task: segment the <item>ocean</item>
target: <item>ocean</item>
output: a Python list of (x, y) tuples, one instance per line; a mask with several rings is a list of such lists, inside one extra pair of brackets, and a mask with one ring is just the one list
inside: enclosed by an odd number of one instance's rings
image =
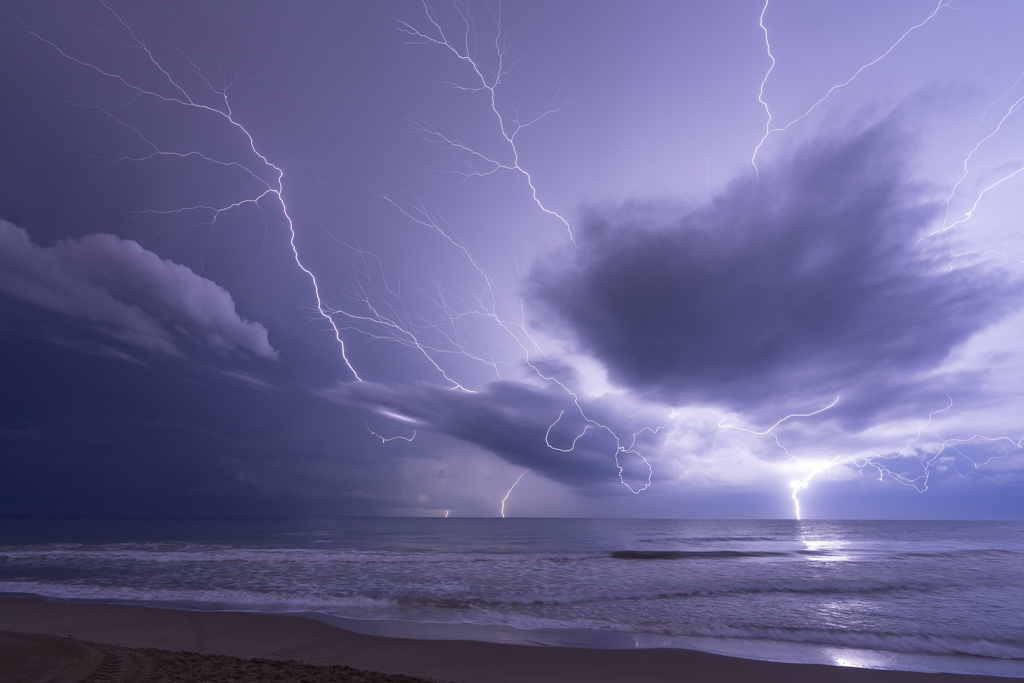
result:
[(581, 647), (684, 647), (757, 659), (910, 670), (980, 673), (1024, 678), (1024, 522), (935, 521), (747, 521), (437, 518), (7, 518), (0, 518), (0, 593), (61, 600), (154, 605), (203, 610), (238, 610), (304, 614), (364, 633), (425, 638), (448, 638)]

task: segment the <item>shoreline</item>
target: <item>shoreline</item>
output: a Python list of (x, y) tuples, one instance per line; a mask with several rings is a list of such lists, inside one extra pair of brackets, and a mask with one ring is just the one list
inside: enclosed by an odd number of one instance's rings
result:
[(623, 649), (547, 647), (462, 640), (424, 640), (360, 634), (309, 617), (245, 612), (203, 612), (154, 607), (49, 601), (38, 598), (2, 597), (0, 601), (0, 631), (56, 637), (101, 645), (230, 656), (242, 659), (287, 660), (321, 666), (338, 665), (358, 670), (461, 683), (594, 682), (610, 683), (688, 681), (767, 681), (867, 683), (989, 683), (1022, 679), (973, 674), (929, 673), (754, 660), (675, 648)]

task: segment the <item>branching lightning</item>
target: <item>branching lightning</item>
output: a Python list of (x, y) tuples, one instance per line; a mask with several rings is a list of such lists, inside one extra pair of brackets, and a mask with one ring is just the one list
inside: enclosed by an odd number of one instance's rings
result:
[[(327, 302), (319, 279), (301, 258), (294, 218), (284, 196), (285, 169), (261, 154), (254, 136), (236, 118), (228, 95), (237, 79), (218, 89), (190, 59), (190, 70), (198, 75), (219, 103), (215, 107), (198, 101), (149, 47), (140, 32), (102, 0), (103, 7), (113, 15), (126, 32), (125, 38), (109, 37), (142, 52), (169, 88), (169, 93), (137, 83), (130, 78), (73, 55), (16, 18), (23, 31), (56, 50), (62, 57), (120, 84), (134, 93), (131, 102), (143, 97), (215, 116), (231, 130), (241, 134), (254, 158), (252, 162), (224, 160), (197, 150), (165, 149), (153, 142), (139, 127), (130, 124), (102, 105), (95, 106), (122, 126), (131, 130), (150, 148), (148, 153), (136, 156), (122, 155), (108, 161), (115, 163), (140, 163), (162, 158), (196, 158), (217, 167), (239, 169), (260, 186), (257, 193), (237, 201), (204, 203), (165, 210), (148, 209), (132, 215), (202, 215), (212, 231), (223, 215), (249, 205), (261, 210), (266, 199), (278, 206), (289, 230), (289, 245), (296, 264), (312, 283), (318, 315), (327, 320), (341, 349), (343, 361), (356, 380), (364, 381), (347, 355), (343, 333), (356, 334), (368, 339), (399, 344), (419, 352), (455, 390), (473, 391), (451, 375), (438, 356), (456, 354), (489, 367), (500, 380), (502, 364), (493, 354), (472, 352), (459, 331), (459, 323), (472, 317), (495, 323), (526, 356), (526, 363), (542, 380), (553, 382), (570, 395), (587, 425), (583, 433), (592, 427), (607, 431), (616, 441), (615, 461), (622, 483), (636, 494), (650, 486), (651, 464), (635, 448), (637, 436), (645, 430), (656, 434), (662, 428), (637, 430), (627, 444), (609, 427), (585, 415), (578, 396), (558, 380), (541, 372), (529, 359), (540, 348), (523, 321), (509, 322), (498, 315), (497, 302), (501, 299), (489, 274), (443, 220), (420, 201), (404, 206), (384, 194), (379, 195), (410, 220), (431, 231), (456, 250), (482, 283), (470, 307), (453, 303), (451, 294), (439, 288), (433, 297), (422, 291), (441, 313), (440, 321), (430, 321), (409, 314), (401, 303), (400, 292), (389, 287), (378, 256), (333, 237), (346, 251), (342, 254), (359, 276), (344, 294), (353, 305), (341, 306)], [(471, 148), (422, 121), (410, 121), (413, 130), (433, 142), (465, 152), (470, 158), (468, 172), (463, 177), (486, 176), (499, 171), (513, 171), (525, 179), (533, 202), (544, 213), (560, 220), (573, 240), (571, 226), (565, 218), (542, 203), (530, 173), (521, 165), (516, 136), (561, 108), (552, 101), (542, 114), (524, 122), (516, 109), (511, 119), (502, 114), (498, 102), (498, 88), (515, 63), (507, 61), (510, 45), (502, 27), (500, 13), (492, 16), (496, 30), (494, 41), (497, 69), (489, 76), (474, 55), (475, 25), (466, 5), (455, 5), (463, 26), (457, 41), (444, 30), (436, 11), (424, 1), (424, 12), (431, 29), (425, 32), (401, 20), (398, 29), (413, 39), (409, 42), (442, 47), (470, 67), (476, 83), (470, 87), (449, 81), (448, 86), (465, 91), (485, 93), (511, 159), (507, 161), (496, 160)], [(648, 482), (637, 490), (623, 480), (619, 454), (634, 454), (642, 459), (649, 471)], [(412, 441), (417, 436), (383, 436), (365, 424), (369, 432), (384, 443), (394, 440)], [(381, 271), (382, 287), (375, 286), (371, 269)], [(437, 341), (426, 341), (426, 331)]]
[[(950, 255), (949, 270), (953, 269), (956, 259), (974, 251), (956, 254), (949, 236), (950, 230), (965, 223), (971, 219), (986, 194), (1024, 171), (1024, 164), (1013, 164), (1018, 167), (989, 184), (978, 192), (971, 207), (957, 220), (951, 222), (950, 205), (962, 184), (969, 174), (969, 164), (974, 155), (983, 145), (1000, 132), (1005, 122), (1024, 105), (1024, 97), (1020, 97), (1012, 103), (991, 132), (979, 140), (964, 158), (962, 169), (945, 202), (945, 215), (941, 226), (931, 233), (925, 236), (922, 240), (932, 237), (941, 233), (946, 241)], [(986, 109), (986, 113), (1013, 90), (1024, 77), (1023, 72), (1005, 93)], [(1014, 238), (1003, 242), (999, 248), (982, 253), (996, 253), (1011, 259), (1016, 260), (1002, 252), (1002, 247)]]
[(775, 67), (776, 61), (772, 54), (767, 29), (764, 24), (764, 16), (770, 0), (766, 0), (764, 7), (760, 16), (760, 25), (764, 33), (767, 51), (772, 63), (761, 84), (758, 100), (764, 107), (768, 115), (768, 119), (764, 135), (756, 147), (751, 158), (751, 163), (757, 173), (756, 157), (761, 148), (772, 133), (785, 131), (798, 122), (806, 118), (835, 91), (845, 87), (855, 80), (860, 74), (886, 57), (911, 33), (917, 29), (922, 27), (935, 17), (942, 8), (950, 5), (950, 0), (941, 0), (930, 14), (922, 21), (906, 31), (882, 54), (870, 62), (860, 67), (849, 79), (832, 87), (802, 115), (794, 119), (784, 126), (776, 128), (771, 128), (772, 115), (768, 105), (763, 99), (764, 88), (770, 74)]
[[(218, 90), (209, 79), (202, 78), (221, 104), (216, 107), (199, 103), (176, 80), (149, 48), (143, 36), (103, 0), (99, 0), (100, 4), (115, 17), (129, 35), (123, 40), (115, 40), (145, 53), (148, 60), (161, 74), (173, 94), (164, 94), (142, 86), (115, 72), (108, 71), (94, 63), (74, 56), (37, 32), (15, 16), (5, 12), (11, 18), (29, 35), (50, 46), (66, 59), (109, 79), (116, 81), (136, 94), (134, 99), (144, 97), (210, 114), (226, 123), (229, 129), (241, 133), (246, 141), (248, 148), (259, 161), (256, 167), (235, 162), (226, 162), (196, 151), (178, 152), (161, 149), (152, 142), (136, 127), (128, 125), (109, 112), (110, 116), (136, 133), (152, 147), (152, 154), (138, 158), (123, 158), (117, 161), (141, 161), (166, 156), (194, 156), (214, 165), (240, 168), (263, 186), (262, 191), (250, 198), (220, 206), (195, 206), (154, 213), (179, 213), (206, 212), (211, 230), (222, 214), (249, 204), (260, 209), (260, 202), (270, 197), (279, 205), (290, 235), (289, 243), (297, 266), (308, 276), (312, 284), (320, 316), (329, 322), (340, 347), (342, 359), (356, 380), (363, 381), (348, 357), (340, 329), (323, 302), (320, 285), (312, 271), (302, 262), (296, 242), (296, 229), (284, 198), (284, 169), (274, 164), (258, 150), (255, 140), (248, 130), (235, 119), (228, 95), (233, 82)], [(259, 171), (270, 174), (271, 180), (267, 180)]]
[[(759, 436), (771, 435), (775, 442), (776, 446), (795, 462), (797, 460), (780, 441), (778, 436), (774, 431), (779, 425), (793, 418), (810, 417), (820, 414), (834, 407), (841, 400), (838, 395), (831, 403), (817, 410), (804, 414), (790, 414), (780, 419), (766, 430), (758, 431), (725, 423), (725, 417), (719, 413), (714, 413), (721, 417), (717, 428), (724, 429), (731, 429)], [(795, 516), (796, 520), (801, 520), (800, 506), (798, 496), (798, 490), (807, 488), (812, 477), (821, 471), (822, 467), (818, 467), (802, 480), (794, 481), (790, 483), (792, 490), (792, 497), (795, 507)]]
[(840, 396), (837, 396), (831, 403), (824, 407), (810, 413), (802, 414), (791, 414), (782, 418), (766, 430), (762, 431), (755, 431), (748, 428), (740, 427), (725, 423), (725, 417), (719, 413), (714, 413), (721, 418), (717, 426), (721, 429), (732, 429), (759, 436), (770, 435), (774, 438), (776, 445), (784, 451), (790, 458), (794, 457), (781, 443), (774, 429), (784, 422), (792, 418), (809, 417), (817, 415), (833, 407), (839, 402)]
[[(345, 303), (332, 302), (300, 252), (295, 220), (284, 195), (287, 164), (276, 165), (265, 156), (253, 135), (237, 118), (228, 95), (238, 79), (216, 87), (190, 59), (188, 68), (204, 82), (209, 92), (190, 92), (168, 62), (151, 50), (141, 32), (103, 0), (98, 0), (123, 28), (124, 37), (100, 32), (143, 55), (160, 84), (153, 87), (66, 50), (6, 11), (24, 32), (53, 49), (66, 60), (120, 85), (132, 93), (128, 105), (144, 98), (209, 117), (246, 147), (247, 161), (227, 160), (192, 149), (169, 149), (153, 141), (153, 136), (102, 104), (82, 105), (97, 109), (136, 136), (147, 146), (146, 154), (102, 157), (115, 164), (145, 163), (164, 158), (197, 159), (216, 168), (241, 172), (258, 187), (248, 197), (235, 201), (213, 201), (169, 209), (148, 209), (132, 215), (198, 217), (213, 232), (221, 218), (244, 207), (279, 210), (289, 231), (289, 244), (296, 266), (310, 279), (318, 315), (329, 322), (344, 363), (356, 381), (364, 381), (349, 358), (345, 340), (356, 333), (363, 339), (399, 344), (426, 360), (451, 389), (474, 394), (473, 384), (451, 369), (449, 357), (468, 359), (499, 379), (514, 364), (498, 354), (502, 344), (518, 350), (537, 377), (571, 397), (584, 426), (565, 448), (552, 444), (551, 433), (566, 415), (564, 408), (545, 431), (544, 444), (553, 451), (570, 454), (590, 431), (604, 431), (615, 440), (614, 459), (620, 481), (634, 495), (650, 488), (654, 474), (650, 460), (637, 450), (637, 440), (644, 432), (656, 436), (677, 418), (675, 410), (660, 427), (643, 427), (622, 438), (612, 426), (587, 415), (579, 395), (555, 377), (542, 371), (532, 360), (544, 352), (528, 328), (520, 298), (518, 320), (510, 321), (498, 312), (507, 301), (484, 266), (435, 209), (419, 199), (404, 203), (380, 192), (380, 199), (447, 245), (476, 280), (473, 291), (456, 295), (437, 284), (436, 291), (415, 288), (437, 311), (435, 318), (410, 314), (402, 300), (402, 283), (390, 285), (380, 258), (369, 251), (335, 238), (354, 274), (351, 285), (342, 286)], [(462, 155), (466, 167), (448, 170), (465, 181), (507, 172), (525, 180), (531, 201), (544, 214), (560, 221), (575, 246), (571, 223), (540, 200), (535, 180), (521, 164), (518, 135), (560, 109), (558, 91), (541, 114), (523, 121), (516, 106), (511, 115), (503, 113), (498, 90), (515, 65), (499, 9), (493, 12), (495, 70), (486, 69), (477, 55), (477, 27), (467, 5), (457, 2), (454, 30), (427, 1), (423, 0), (426, 30), (398, 19), (398, 29), (414, 44), (435, 47), (447, 52), (470, 71), (470, 85), (449, 80), (448, 87), (487, 98), (505, 153), (490, 156), (419, 118), (410, 119), (409, 126), (420, 137)], [(846, 459), (858, 467), (873, 467), (898, 483), (927, 492), (931, 466), (950, 450), (972, 462), (971, 475), (987, 477), (976, 470), (1024, 445), (1024, 440), (976, 435), (968, 439), (940, 439), (943, 445), (928, 459), (920, 458), (925, 471), (914, 479), (892, 471), (885, 461), (906, 457), (936, 414), (952, 409), (951, 405), (931, 413), (905, 448), (891, 455)], [(833, 86), (802, 115), (777, 128), (764, 93), (776, 64), (765, 20), (770, 0), (766, 0), (759, 18), (770, 65), (760, 85), (758, 100), (767, 114), (764, 135), (753, 151), (751, 163), (757, 173), (756, 157), (771, 134), (783, 132), (809, 116), (837, 90), (844, 88), (895, 50), (913, 32), (929, 23), (951, 0), (941, 0), (924, 20), (905, 31), (883, 54), (859, 68), (848, 80)], [(945, 235), (971, 218), (986, 193), (1024, 172), (1024, 164), (979, 190), (970, 209), (955, 221), (950, 206), (969, 174), (974, 153), (1001, 131), (1004, 123), (1024, 105), (1023, 97), (1014, 100), (993, 130), (978, 141), (964, 159), (961, 171), (946, 200), (946, 215), (941, 227), (928, 236)], [(815, 416), (836, 406), (838, 398), (812, 413), (787, 415), (762, 432), (729, 424), (721, 413), (718, 428), (772, 437), (777, 447), (795, 461), (774, 430), (789, 419)], [(479, 320), (500, 330), (503, 341), (490, 350), (472, 346), (465, 323)], [(978, 441), (1004, 444), (1004, 455), (977, 462), (960, 451), (963, 444)], [(620, 456), (638, 456), (647, 470), (646, 483), (635, 487), (626, 480)], [(819, 467), (791, 485), (797, 520), (801, 518), (798, 495), (823, 468)], [(410, 436), (382, 436), (365, 421), (367, 430), (384, 444), (395, 440), (414, 441), (417, 431)], [(501, 516), (511, 492), (529, 470), (522, 472), (501, 500)], [(212, 94), (217, 104), (204, 104)]]
[[(935, 433), (941, 444), (929, 458), (920, 457), (923, 469), (920, 475), (912, 479), (895, 472), (879, 461), (907, 457), (908, 453), (921, 438), (925, 429), (931, 425), (935, 415), (951, 410), (953, 406), (953, 399), (949, 397), (949, 405), (929, 413), (927, 421), (920, 426), (916, 436), (908, 442), (906, 446), (898, 452), (885, 456), (875, 456), (863, 459), (849, 458), (857, 467), (874, 467), (878, 472), (880, 482), (886, 474), (895, 482), (914, 488), (920, 493), (928, 492), (932, 465), (941, 459), (942, 454), (948, 449), (955, 452), (969, 461), (974, 469), (968, 474), (983, 477), (997, 484), (1012, 486), (1021, 485), (1009, 482), (999, 482), (988, 476), (975, 471), (995, 460), (1007, 457), (1010, 453), (1004, 450), (1004, 455), (991, 457), (980, 463), (963, 453), (956, 445), (973, 442), (977, 440), (992, 443), (1002, 443), (1012, 445), (1019, 450), (1024, 444), (1024, 438), (1016, 440), (1009, 437), (988, 437), (976, 434), (968, 439), (951, 438), (945, 439)], [(954, 464), (953, 468), (960, 477), (967, 477), (957, 470)]]
[[(497, 99), (497, 90), (502, 81), (515, 65), (506, 63), (510, 45), (502, 27), (500, 6), (492, 18), (496, 28), (494, 46), (497, 59), (497, 67), (491, 76), (486, 75), (475, 56), (473, 42), (476, 37), (476, 27), (467, 5), (457, 2), (454, 5), (462, 23), (461, 35), (457, 41), (449, 36), (439, 21), (438, 14), (427, 1), (423, 0), (424, 12), (431, 27), (426, 34), (405, 21), (398, 20), (399, 30), (408, 35), (411, 43), (437, 45), (447, 50), (463, 63), (469, 66), (475, 77), (475, 84), (468, 86), (448, 81), (447, 86), (467, 92), (484, 92), (489, 97), (490, 107), (496, 117), (500, 133), (511, 155), (511, 160), (502, 162), (461, 143), (458, 139), (444, 135), (434, 127), (420, 121), (410, 121), (414, 130), (437, 144), (466, 152), (470, 157), (468, 171), (458, 172), (466, 177), (491, 175), (499, 170), (516, 171), (526, 180), (534, 203), (544, 213), (555, 218), (563, 224), (571, 241), (575, 242), (569, 222), (558, 213), (546, 207), (540, 200), (531, 175), (520, 164), (520, 155), (515, 140), (519, 133), (560, 109), (552, 106), (558, 94), (552, 99), (552, 104), (540, 115), (524, 123), (520, 120), (518, 111), (508, 120), (501, 114)], [(479, 169), (473, 161), (485, 164), (485, 168)]]
[[(541, 203), (531, 176), (520, 164), (515, 139), (520, 132), (559, 110), (552, 101), (543, 113), (525, 123), (520, 122), (518, 111), (509, 123), (500, 112), (497, 101), (497, 89), (514, 64), (506, 66), (509, 45), (501, 24), (500, 8), (492, 17), (496, 29), (493, 45), (498, 66), (490, 79), (481, 67), (474, 53), (473, 41), (476, 36), (476, 27), (466, 4), (454, 3), (461, 25), (460, 38), (456, 41), (447, 34), (438, 17), (438, 13), (424, 0), (423, 5), (426, 18), (431, 27), (427, 34), (406, 21), (399, 21), (399, 30), (413, 38), (412, 43), (441, 46), (469, 66), (475, 78), (474, 85), (467, 86), (448, 81), (448, 86), (467, 92), (486, 92), (501, 135), (512, 156), (511, 162), (501, 162), (477, 151), (453, 137), (441, 133), (436, 127), (419, 120), (410, 121), (413, 130), (426, 139), (442, 146), (462, 151), (468, 155), (468, 171), (451, 171), (466, 178), (488, 176), (500, 170), (516, 171), (526, 179), (534, 203), (545, 213), (555, 217), (564, 225), (572, 242), (576, 244), (571, 227), (567, 220)], [(579, 395), (553, 376), (545, 375), (531, 360), (531, 350), (541, 352), (539, 347), (522, 322), (515, 324), (506, 323), (498, 316), (492, 305), (482, 314), (496, 322), (517, 344), (525, 356), (525, 363), (542, 380), (556, 385), (570, 396), (586, 424), (567, 449), (550, 444), (550, 432), (564, 416), (564, 409), (549, 427), (545, 435), (545, 443), (550, 449), (565, 453), (572, 452), (581, 438), (592, 428), (607, 432), (616, 442), (615, 461), (621, 483), (636, 495), (651, 485), (653, 469), (645, 456), (635, 449), (637, 437), (645, 431), (657, 434), (676, 416), (674, 411), (666, 424), (655, 429), (643, 428), (633, 433), (628, 444), (610, 427), (588, 416), (581, 405)], [(438, 233), (462, 253), (484, 282), (491, 302), (495, 299), (493, 281), (463, 244), (455, 239), (420, 205), (413, 213), (388, 200), (411, 220)], [(642, 460), (648, 471), (647, 481), (642, 487), (634, 488), (624, 480), (620, 454), (634, 454)]]
[[(923, 493), (927, 491), (932, 466), (947, 449), (953, 450), (971, 462), (975, 470), (995, 459), (1006, 457), (1008, 452), (979, 463), (963, 454), (954, 444), (973, 441), (979, 439), (990, 442), (1004, 442), (1021, 449), (1024, 439), (1016, 441), (1008, 437), (985, 437), (976, 435), (970, 439), (941, 439), (941, 446), (928, 458), (920, 458), (923, 470), (919, 476), (910, 478), (893, 471), (879, 461), (905, 457), (937, 414), (951, 409), (954, 403), (950, 397), (948, 406), (929, 413), (927, 421), (919, 427), (917, 435), (900, 451), (890, 455), (859, 458), (846, 455), (836, 457), (829, 470), (842, 460), (860, 467), (870, 466), (877, 469), (881, 481), (886, 474), (894, 481)], [(773, 133), (783, 132), (807, 117), (836, 91), (847, 86), (865, 71), (889, 55), (913, 32), (928, 23), (944, 8), (952, 8), (949, 0), (940, 0), (924, 20), (908, 29), (881, 55), (860, 67), (849, 79), (832, 87), (803, 114), (781, 127), (772, 127), (773, 116), (764, 96), (765, 87), (776, 64), (764, 19), (770, 0), (766, 0), (759, 18), (759, 25), (764, 34), (766, 50), (771, 63), (760, 85), (758, 100), (767, 113), (765, 133), (752, 154), (751, 163), (759, 177), (756, 161), (758, 152)], [(964, 158), (961, 171), (947, 196), (945, 217), (940, 227), (922, 239), (942, 234), (946, 240), (951, 258), (949, 265), (951, 271), (957, 258), (964, 255), (955, 253), (948, 234), (952, 229), (969, 221), (986, 194), (1024, 171), (1024, 165), (1017, 165), (977, 192), (972, 205), (958, 220), (951, 221), (950, 205), (968, 174), (970, 162), (974, 155), (983, 145), (1000, 132), (1005, 122), (1024, 105), (1024, 97), (1020, 97), (1011, 104), (992, 131), (979, 140)], [(725, 424), (725, 418), (720, 415), (719, 428), (730, 428), (761, 436), (771, 434), (777, 447), (781, 448), (789, 457), (795, 459), (773, 431), (779, 424), (793, 417), (809, 417), (834, 406), (839, 400), (838, 396), (833, 403), (820, 410), (804, 415), (789, 415), (762, 432)], [(801, 519), (798, 493), (809, 486), (810, 480), (825, 468), (819, 466), (803, 478), (790, 483), (796, 519)], [(1023, 72), (1004, 94), (986, 109), (982, 122), (992, 107), (1007, 97), (1024, 77)], [(1001, 250), (1009, 242), (1024, 234), (1003, 241), (1000, 247), (985, 253), (997, 253), (1012, 259)], [(994, 480), (986, 475), (978, 475)]]

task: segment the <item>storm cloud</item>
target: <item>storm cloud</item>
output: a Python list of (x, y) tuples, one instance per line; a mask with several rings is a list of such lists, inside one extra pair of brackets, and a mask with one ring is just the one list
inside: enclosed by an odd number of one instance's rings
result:
[[(1018, 40), (1024, 5), (997, 0), (989, 12), (954, 12), (948, 6), (903, 39), (936, 5), (834, 3), (818, 13), (774, 4), (661, 3), (654, 13), (603, 3), (509, 3), (498, 24), (484, 2), (462, 15), (448, 2), (431, 2), (445, 27), (469, 18), (477, 39), (468, 46), (496, 88), (479, 90), (479, 73), (441, 44), (410, 42), (399, 21), (423, 31), (438, 29), (421, 3), (138, 3), (11, 0), (0, 14), (0, 84), (10, 106), (0, 107), (0, 287), (0, 472), (0, 509), (9, 514), (498, 514), (511, 484), (530, 469), (508, 499), (511, 515), (789, 516), (793, 481), (848, 455), (799, 494), (809, 514), (823, 517), (1022, 516), (1018, 489), (988, 484), (1018, 482), (1021, 461), (999, 449), (1020, 437), (1023, 311), (1019, 310), (1024, 242), (1016, 206), (1024, 171), (979, 194), (1021, 167), (1024, 41)], [(927, 497), (884, 476), (869, 461), (912, 479), (927, 469), (934, 485)], [(941, 223), (949, 195), (951, 223), (979, 201), (976, 212), (947, 235), (918, 241)], [(939, 487), (964, 500), (948, 509), (933, 500)], [(759, 180), (749, 163), (767, 127), (775, 128), (758, 151)]]
[(535, 270), (529, 293), (548, 311), (573, 335), (580, 348), (604, 363), (614, 381), (671, 403), (699, 402), (752, 412), (769, 401), (775, 410), (784, 405), (868, 391), (876, 395), (876, 407), (885, 403), (879, 387), (899, 387), (937, 367), (958, 345), (1005, 314), (1021, 285), (997, 270), (974, 267), (949, 268), (949, 252), (934, 251), (942, 237), (920, 242), (942, 206), (925, 198), (925, 189), (907, 181), (902, 161), (908, 151), (899, 127), (891, 118), (853, 137), (809, 143), (784, 161), (732, 183), (708, 205), (674, 214), (657, 206), (638, 204), (590, 212), (579, 250), (567, 250)]
[(23, 302), (71, 316), (88, 319), (97, 329), (118, 340), (149, 351), (181, 357), (186, 346), (198, 346), (218, 353), (245, 352), (265, 358), (277, 358), (277, 353), (270, 345), (266, 328), (259, 323), (243, 320), (236, 311), (231, 295), (215, 283), (198, 275), (185, 266), (163, 259), (131, 240), (123, 240), (111, 234), (95, 234), (76, 239), (60, 240), (50, 248), (33, 244), (25, 230), (0, 219), (0, 293)]
[[(345, 384), (326, 392), (325, 396), (343, 405), (375, 427), (383, 423), (386, 437), (425, 429), (450, 436), (478, 446), (499, 455), (512, 464), (531, 469), (552, 479), (575, 487), (614, 482), (616, 443), (607, 431), (591, 427), (574, 445), (574, 439), (585, 431), (587, 425), (570, 397), (564, 392), (546, 391), (516, 382), (503, 381), (491, 383), (477, 392), (456, 391), (424, 383), (402, 387), (393, 387), (367, 382)], [(599, 410), (588, 409), (588, 414), (604, 417)], [(547, 447), (546, 436), (550, 441), (554, 448)]]

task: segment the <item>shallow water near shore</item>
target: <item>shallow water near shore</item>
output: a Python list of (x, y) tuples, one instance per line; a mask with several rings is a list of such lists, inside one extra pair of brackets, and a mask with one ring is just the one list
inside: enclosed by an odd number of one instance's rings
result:
[(0, 592), (58, 599), (308, 614), (359, 632), (383, 635), (610, 648), (683, 647), (766, 660), (1024, 677), (1024, 522), (746, 521), (389, 518), (373, 519), (5, 518), (0, 519)]

